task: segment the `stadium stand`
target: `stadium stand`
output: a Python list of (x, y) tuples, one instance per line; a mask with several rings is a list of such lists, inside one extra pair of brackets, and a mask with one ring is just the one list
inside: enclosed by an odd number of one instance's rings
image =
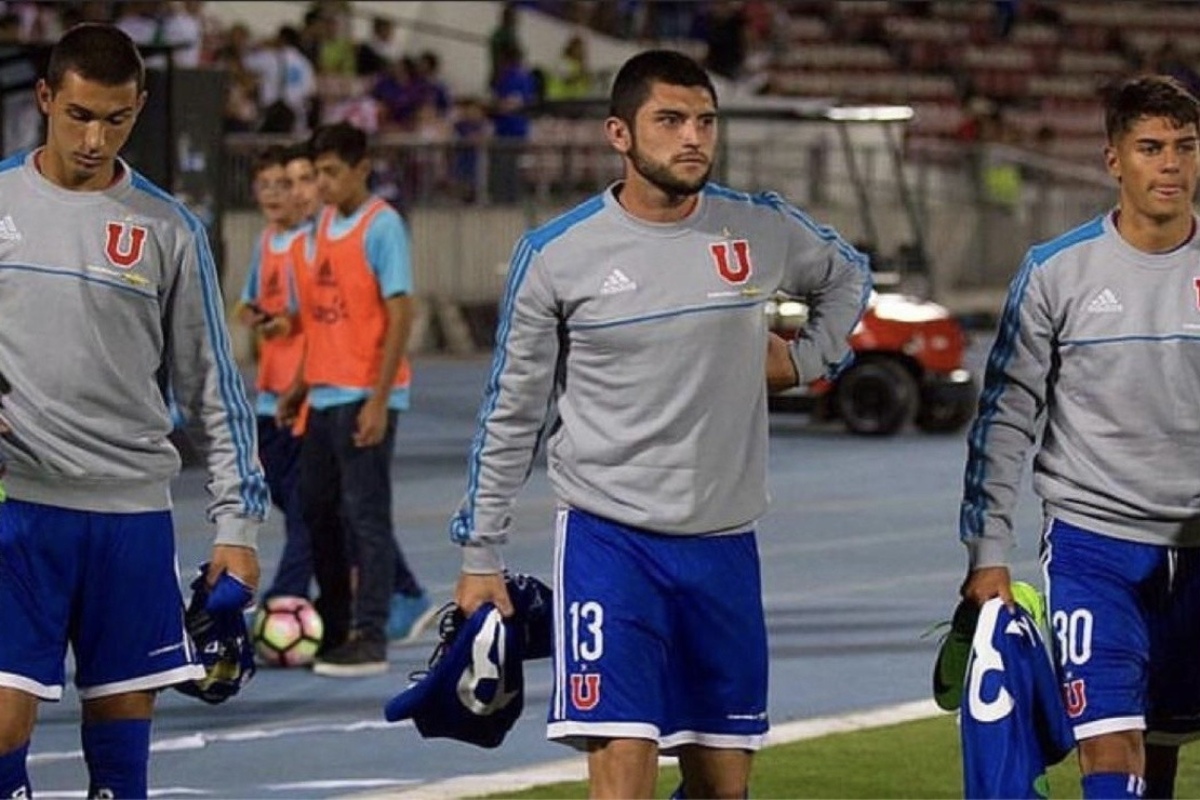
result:
[(1102, 126), (1097, 93), (1105, 83), (1123, 74), (1156, 67), (1155, 54), (1169, 47), (1178, 55), (1173, 69), (1190, 70), (1200, 51), (1200, 9), (1190, 3), (1129, 0), (1121, 3), (1023, 2), (1012, 29), (1000, 31), (994, 4), (937, 0), (933, 2), (897, 2), (865, 0), (851, 3), (790, 3), (786, 31), (792, 45), (770, 62), (765, 88), (769, 94), (798, 97), (826, 97), (853, 102), (909, 102), (917, 112), (909, 133), (909, 141), (952, 141), (970, 137), (971, 100), (982, 97), (1002, 116), (1015, 143), (1052, 156), (1093, 160)]

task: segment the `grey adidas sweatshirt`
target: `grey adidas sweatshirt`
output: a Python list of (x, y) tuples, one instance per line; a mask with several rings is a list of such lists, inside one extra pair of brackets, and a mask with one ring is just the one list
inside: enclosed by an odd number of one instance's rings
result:
[(744, 194), (709, 184), (691, 216), (676, 224), (650, 224), (625, 213), (610, 189), (520, 239), (513, 256), (497, 334), (497, 344), (469, 460), (467, 497), (451, 524), (452, 539), (467, 546), (463, 566), (470, 571), (495, 571), (503, 561), (495, 547), (509, 534), (513, 501), (529, 472), (539, 443), (546, 438), (549, 477), (561, 502), (625, 524), (667, 534), (693, 535), (744, 529), (766, 510), (767, 421), (765, 375), (766, 331), (765, 303), (777, 289), (811, 300), (812, 314), (792, 353), (805, 382), (833, 374), (849, 361), (848, 335), (861, 315), (871, 287), (866, 258), (840, 238), (773, 194)]
[(2, 413), (24, 448), (0, 438), (8, 463), (7, 488), (13, 498), (74, 509), (121, 512), (169, 509), (169, 483), (180, 467), (180, 457), (168, 438), (173, 426), (168, 397), (173, 396), (206, 454), (212, 500), (207, 512), (217, 527), (217, 543), (254, 546), (268, 497), (256, 453), (253, 413), (231, 353), (214, 264), (201, 222), (181, 204), (128, 168), (114, 185), (102, 191), (83, 192), (63, 190), (40, 175), (30, 153), (0, 161), (0, 369), (14, 388), (2, 401)]
[(1033, 488), (1043, 502), (1045, 514), (1115, 538), (1171, 546), (1200, 546), (1200, 241), (1195, 237), (1171, 253), (1147, 254), (1127, 244), (1114, 227), (1111, 212), (1053, 240), (1031, 249), (1011, 287), (988, 363), (978, 416), (971, 429), (959, 528), (973, 568), (1006, 564), (1015, 541), (1012, 518), (1026, 461), (1033, 448)]

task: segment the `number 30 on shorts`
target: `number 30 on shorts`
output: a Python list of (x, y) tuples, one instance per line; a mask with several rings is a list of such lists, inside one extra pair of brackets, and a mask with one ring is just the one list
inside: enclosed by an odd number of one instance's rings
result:
[(1064, 667), (1071, 665), (1081, 665), (1087, 663), (1091, 656), (1093, 627), (1093, 615), (1087, 608), (1078, 608), (1070, 612), (1056, 611), (1052, 617), (1052, 625), (1056, 639), (1059, 663)]

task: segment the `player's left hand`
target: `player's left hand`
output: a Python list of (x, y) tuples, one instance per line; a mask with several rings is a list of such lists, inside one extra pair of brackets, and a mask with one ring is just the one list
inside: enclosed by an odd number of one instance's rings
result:
[(969, 573), (960, 590), (960, 594), (964, 598), (973, 601), (977, 606), (981, 606), (988, 600), (998, 596), (1011, 609), (1014, 605), (1011, 584), (1011, 576), (1007, 566), (993, 566), (975, 569)]
[(766, 378), (768, 391), (773, 393), (794, 387), (799, 384), (800, 378), (795, 364), (790, 354), (790, 346), (787, 340), (773, 332), (768, 332), (766, 367)]
[(249, 547), (230, 545), (214, 545), (206, 577), (211, 587), (223, 572), (228, 572), (253, 590), (257, 589), (260, 579), (260, 568), (256, 550)]
[(356, 428), (353, 438), (353, 442), (356, 447), (368, 447), (378, 444), (383, 441), (387, 428), (388, 419), (387, 396), (377, 397), (373, 394), (363, 405), (358, 413)]

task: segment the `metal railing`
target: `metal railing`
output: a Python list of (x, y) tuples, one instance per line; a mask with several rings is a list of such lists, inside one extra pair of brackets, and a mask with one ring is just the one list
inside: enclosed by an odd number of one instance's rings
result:
[[(978, 304), (996, 305), (1028, 246), (1070, 229), (1105, 209), (1114, 201), (1113, 186), (1103, 170), (1044, 157), (1021, 149), (991, 145), (971, 146), (937, 142), (906, 145), (902, 164), (896, 168), (893, 150), (885, 140), (851, 145), (851, 155), (827, 134), (788, 141), (773, 139), (727, 142), (718, 159), (714, 180), (747, 191), (773, 189), (856, 244), (870, 240), (880, 261), (902, 261), (913, 246), (910, 208), (914, 208), (929, 261), (923, 279), (927, 292), (953, 305), (955, 296), (982, 292)], [(497, 275), (519, 230), (542, 222), (598, 191), (620, 175), (620, 160), (599, 136), (595, 122), (572, 121), (549, 128), (543, 126), (537, 139), (517, 144), (492, 139), (480, 142), (432, 141), (412, 136), (380, 135), (373, 137), (374, 189), (401, 209), (413, 226), (414, 247), (437, 261), (430, 280), (441, 293), (490, 296), (503, 286)], [(247, 134), (227, 136), (225, 166), (226, 208), (232, 211), (253, 209), (249, 173), (255, 152), (281, 138)], [(495, 219), (496, 235), (481, 253), (463, 251), (461, 231)], [(864, 222), (863, 204), (873, 208), (873, 223)]]

